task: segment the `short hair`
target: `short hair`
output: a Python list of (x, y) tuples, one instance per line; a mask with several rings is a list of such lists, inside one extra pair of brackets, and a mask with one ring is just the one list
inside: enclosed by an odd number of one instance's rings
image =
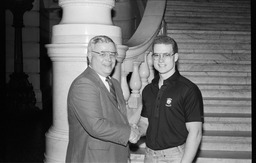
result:
[(88, 44), (87, 53), (91, 52), (96, 44), (99, 43), (108, 43), (110, 42), (114, 44), (114, 45), (116, 49), (116, 44), (114, 42), (110, 37), (103, 35), (100, 35), (96, 36), (92, 38), (91, 39)]
[(159, 44), (172, 45), (173, 51), (173, 53), (178, 53), (178, 46), (175, 40), (172, 38), (168, 36), (162, 35), (158, 35), (160, 36), (156, 36), (153, 42), (152, 47), (154, 51), (154, 46), (155, 44)]

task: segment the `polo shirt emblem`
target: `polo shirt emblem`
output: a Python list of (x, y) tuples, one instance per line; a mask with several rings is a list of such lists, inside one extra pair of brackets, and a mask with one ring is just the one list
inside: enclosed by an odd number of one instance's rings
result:
[(172, 98), (167, 98), (165, 106), (169, 107), (173, 106), (171, 105), (172, 101)]

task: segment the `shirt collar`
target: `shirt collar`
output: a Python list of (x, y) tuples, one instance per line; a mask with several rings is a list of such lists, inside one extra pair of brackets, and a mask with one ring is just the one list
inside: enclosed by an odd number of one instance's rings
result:
[[(170, 84), (179, 78), (180, 74), (178, 70), (176, 70), (174, 74), (165, 80), (164, 81), (164, 85), (166, 85)], [(158, 83), (160, 78), (159, 73), (152, 81), (152, 83), (153, 85), (158, 87)]]
[[(108, 90), (109, 90), (109, 86), (107, 82), (106, 81), (106, 77), (103, 76), (97, 73), (95, 70), (96, 74), (98, 74), (99, 78), (100, 78)], [(92, 68), (90, 65), (88, 66), (91, 68)], [(109, 75), (110, 79), (112, 78), (110, 77)]]

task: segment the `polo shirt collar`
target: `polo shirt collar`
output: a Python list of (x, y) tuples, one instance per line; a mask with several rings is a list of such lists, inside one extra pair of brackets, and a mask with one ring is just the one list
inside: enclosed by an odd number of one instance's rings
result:
[[(164, 85), (166, 85), (170, 84), (175, 81), (180, 77), (180, 74), (178, 70), (176, 70), (174, 74), (168, 78), (169, 79), (164, 80)], [(160, 78), (159, 74), (152, 80), (152, 84), (157, 87), (158, 87), (158, 83)]]

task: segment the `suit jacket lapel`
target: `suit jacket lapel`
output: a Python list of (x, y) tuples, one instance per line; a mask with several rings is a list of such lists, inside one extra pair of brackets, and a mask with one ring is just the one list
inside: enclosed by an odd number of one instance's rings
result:
[[(114, 99), (111, 95), (110, 93), (102, 81), (98, 75), (93, 69), (88, 66), (88, 68), (87, 68), (90, 74), (93, 75), (97, 82), (98, 82), (101, 89), (102, 90), (106, 93), (108, 97), (115, 107), (118, 108), (119, 111), (118, 105)], [(118, 98), (117, 94), (116, 97)], [(114, 86), (115, 88), (115, 85)]]
[(124, 121), (128, 123), (127, 117), (126, 104), (127, 103), (123, 102), (125, 100), (120, 99), (120, 97), (121, 99), (120, 94), (122, 94), (122, 90), (120, 93), (120, 91), (117, 87), (116, 85), (117, 83), (113, 81), (113, 84), (115, 88), (115, 93), (117, 98), (118, 104), (118, 109)]
[[(116, 109), (120, 114), (120, 115), (122, 118), (124, 122), (128, 123), (126, 112), (119, 108), (119, 107), (123, 107), (123, 106), (119, 106), (122, 105), (119, 95), (117, 93), (116, 83), (114, 81), (113, 84), (114, 86), (116, 91), (115, 92), (117, 99), (118, 103), (117, 104), (115, 100), (112, 96), (102, 81), (98, 75), (94, 70), (89, 67), (87, 68), (88, 72), (89, 73), (94, 77), (97, 82), (98, 82), (101, 89), (101, 90), (105, 91), (105, 92), (110, 100), (112, 102)], [(124, 109), (126, 109), (126, 106), (125, 107), (124, 105)]]

